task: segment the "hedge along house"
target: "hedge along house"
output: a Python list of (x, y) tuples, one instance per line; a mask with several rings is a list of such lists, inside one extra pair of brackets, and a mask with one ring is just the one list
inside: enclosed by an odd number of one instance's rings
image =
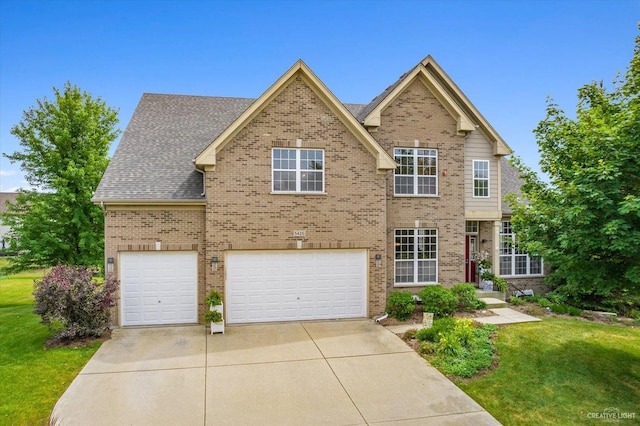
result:
[(437, 282), (445, 286), (478, 279), (472, 264), (482, 248), (499, 262), (502, 219), (501, 158), (512, 151), (431, 57), (425, 59), (367, 105), (342, 104), (302, 60), (296, 63), (257, 99), (144, 94), (93, 198), (105, 211), (105, 252), (107, 272), (117, 274), (121, 284), (117, 323), (124, 326), (198, 322), (204, 309), (203, 299), (212, 288), (225, 295), (225, 319), (229, 323), (372, 317), (384, 311), (387, 294), (395, 289), (417, 290)]

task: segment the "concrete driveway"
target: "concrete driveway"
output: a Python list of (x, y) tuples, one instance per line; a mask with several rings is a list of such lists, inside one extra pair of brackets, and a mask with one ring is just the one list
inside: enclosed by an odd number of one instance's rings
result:
[(73, 382), (55, 406), (52, 419), (62, 425), (396, 425), (495, 425), (499, 423), (481, 407), (432, 367), (390, 331), (368, 320), (355, 320), (227, 326), (225, 334), (209, 335), (204, 326), (116, 329), (111, 340), (105, 342)]

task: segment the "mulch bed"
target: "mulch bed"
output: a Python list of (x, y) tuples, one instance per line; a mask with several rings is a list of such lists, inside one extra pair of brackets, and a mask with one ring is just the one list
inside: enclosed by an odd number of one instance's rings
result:
[[(423, 321), (423, 315), (422, 306), (417, 306), (414, 310), (410, 318), (406, 320), (402, 321), (392, 317), (389, 317), (385, 319), (380, 321), (380, 324), (384, 326), (391, 326), (412, 324), (421, 325)], [(470, 318), (470, 319), (482, 317), (495, 316), (496, 314), (486, 309), (482, 310), (478, 310), (470, 312), (455, 312), (453, 315), (454, 318)]]
[(52, 338), (46, 341), (44, 345), (46, 349), (66, 347), (74, 347), (72, 348), (85, 347), (96, 342), (103, 342), (111, 338), (111, 330), (107, 329), (101, 337), (85, 337), (74, 339), (62, 339)]

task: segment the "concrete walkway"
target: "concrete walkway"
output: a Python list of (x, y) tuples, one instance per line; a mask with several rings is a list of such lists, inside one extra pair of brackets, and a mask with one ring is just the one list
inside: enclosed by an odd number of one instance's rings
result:
[(121, 329), (115, 330), (112, 339), (104, 343), (70, 386), (55, 406), (52, 418), (55, 424), (68, 425), (405, 425), (499, 425), (495, 419), (387, 329), (367, 320), (312, 322), (227, 326), (225, 335), (208, 335), (204, 326)]
[[(496, 315), (490, 316), (473, 318), (473, 320), (482, 323), (487, 324), (504, 325), (518, 323), (542, 321), (541, 319), (533, 316), (527, 315), (509, 308), (487, 309)], [(402, 324), (404, 325), (391, 326), (385, 327), (390, 331), (396, 334), (401, 334), (411, 329), (422, 329), (422, 324)]]

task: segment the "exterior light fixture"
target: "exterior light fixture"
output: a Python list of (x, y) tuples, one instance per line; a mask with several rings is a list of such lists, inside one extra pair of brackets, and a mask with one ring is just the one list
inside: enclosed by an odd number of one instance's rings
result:
[(114, 264), (115, 262), (113, 257), (109, 257), (108, 259), (107, 257), (107, 273), (113, 273), (114, 271)]
[(376, 267), (381, 267), (381, 262), (382, 258), (381, 254), (376, 254), (375, 257), (375, 261)]
[(213, 256), (211, 259), (211, 265), (212, 271), (216, 271), (218, 268), (218, 266), (219, 260), (217, 256)]
[(488, 240), (487, 239), (483, 239), (482, 238), (481, 243), (483, 243), (483, 244), (488, 242)]

